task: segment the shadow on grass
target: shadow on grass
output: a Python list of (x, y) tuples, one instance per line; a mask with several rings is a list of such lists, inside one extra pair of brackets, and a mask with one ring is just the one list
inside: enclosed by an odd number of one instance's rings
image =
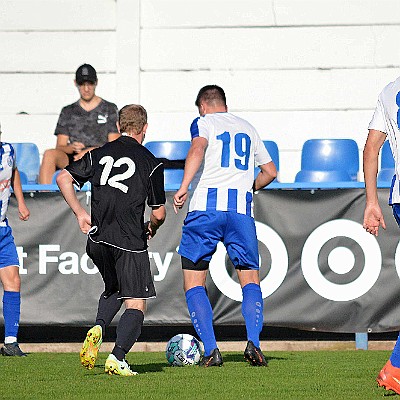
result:
[[(130, 366), (132, 370), (137, 372), (140, 374), (146, 373), (163, 372), (164, 368), (168, 367), (168, 363), (159, 363), (137, 364), (133, 364), (129, 363)], [(104, 374), (105, 365), (103, 364), (97, 364), (99, 365), (95, 365), (94, 369), (89, 373), (92, 375), (97, 375)]]
[[(166, 363), (151, 363), (141, 364), (129, 363), (132, 370), (138, 372), (139, 374), (160, 372), (164, 372), (165, 368), (170, 368), (171, 366)], [(223, 362), (243, 363), (247, 363), (243, 355), (239, 353), (227, 353), (223, 352)], [(86, 372), (91, 375), (103, 375), (105, 366), (104, 364), (97, 364), (92, 370)], [(278, 357), (266, 356), (266, 361), (277, 360), (287, 360), (287, 357)]]
[(163, 372), (166, 367), (168, 367), (168, 363), (150, 363), (148, 364), (134, 364), (133, 363), (132, 368), (140, 374), (141, 373), (142, 373)]
[[(231, 353), (225, 353), (224, 352), (223, 357), (224, 362), (239, 362), (241, 363), (246, 362), (244, 358), (243, 354)], [(265, 356), (265, 357), (267, 361), (274, 360), (287, 360), (287, 357), (273, 357), (266, 355)]]
[(394, 392), (390, 391), (391, 392), (385, 392), (383, 395), (383, 397), (387, 398), (386, 397), (396, 396), (398, 395)]

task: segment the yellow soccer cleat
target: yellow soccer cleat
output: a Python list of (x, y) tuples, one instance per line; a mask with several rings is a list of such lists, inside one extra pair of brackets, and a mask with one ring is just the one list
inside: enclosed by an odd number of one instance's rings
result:
[(126, 361), (126, 360), (119, 361), (113, 354), (110, 354), (107, 359), (105, 365), (105, 372), (109, 374), (110, 375), (114, 375), (129, 376), (138, 375), (138, 373), (134, 371), (131, 370), (130, 367)]
[(98, 353), (99, 350), (102, 343), (102, 329), (100, 325), (96, 325), (88, 331), (80, 353), (80, 360), (82, 365), (89, 370), (94, 368)]

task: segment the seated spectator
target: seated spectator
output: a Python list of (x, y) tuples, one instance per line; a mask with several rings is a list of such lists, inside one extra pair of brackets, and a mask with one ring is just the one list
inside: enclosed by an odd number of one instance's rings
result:
[(98, 82), (96, 70), (90, 64), (83, 64), (76, 71), (75, 85), (79, 91), (80, 99), (76, 102), (63, 108), (59, 117), (55, 132), (57, 137), (56, 148), (46, 150), (43, 156), (39, 174), (39, 183), (44, 184), (51, 184), (53, 175), (57, 169), (63, 169), (73, 161), (82, 158), (85, 153), (94, 148), (102, 146), (108, 141), (112, 141), (120, 136), (116, 125), (118, 113), (117, 106), (101, 98), (94, 93)]

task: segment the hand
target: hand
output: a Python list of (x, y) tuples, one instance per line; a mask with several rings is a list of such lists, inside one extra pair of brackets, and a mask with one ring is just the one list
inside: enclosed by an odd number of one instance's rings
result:
[(71, 145), (74, 153), (80, 153), (84, 148), (85, 150), (85, 145), (83, 143), (79, 142), (75, 142), (77, 141), (73, 142), (72, 143)]
[(150, 221), (146, 221), (144, 225), (145, 234), (147, 239), (147, 240), (151, 239), (152, 236), (151, 223)]
[(80, 215), (78, 215), (76, 216), (78, 221), (79, 226), (82, 232), (86, 234), (88, 233), (91, 228), (91, 219), (90, 215), (86, 212), (85, 212)]
[(384, 219), (380, 206), (377, 204), (372, 205), (367, 205), (365, 209), (364, 216), (363, 228), (369, 233), (373, 235), (378, 236), (379, 227), (382, 226), (383, 229), (386, 229), (386, 225)]
[(95, 148), (93, 147), (89, 147), (84, 149), (79, 153), (74, 155), (74, 161), (76, 161), (82, 158), (85, 154)]
[(19, 206), (18, 207), (19, 216), (20, 220), (27, 221), (29, 219), (30, 213), (29, 209), (27, 208), (25, 204), (23, 204)]
[(176, 193), (174, 196), (173, 201), (174, 210), (176, 214), (178, 213), (178, 209), (181, 209), (183, 206), (188, 196), (188, 190), (184, 188), (181, 187)]
[(152, 229), (151, 223), (152, 222), (149, 221), (145, 222), (144, 227), (144, 228), (147, 240), (149, 240), (156, 235), (156, 230)]
[(76, 161), (82, 158), (86, 153), (86, 151), (81, 151), (81, 152), (74, 155), (73, 157), (74, 161)]

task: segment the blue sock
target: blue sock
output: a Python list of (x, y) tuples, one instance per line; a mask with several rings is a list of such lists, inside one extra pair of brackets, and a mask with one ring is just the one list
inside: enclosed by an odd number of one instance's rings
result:
[(393, 366), (399, 368), (400, 368), (400, 335), (399, 333), (395, 346), (391, 355), (390, 360)]
[(211, 305), (205, 289), (203, 286), (197, 286), (188, 290), (185, 295), (188, 308), (192, 323), (200, 339), (204, 343), (205, 356), (209, 356), (213, 350), (217, 347), (213, 326), (213, 313)]
[(242, 288), (243, 297), (242, 308), (242, 314), (244, 318), (246, 326), (247, 334), (247, 339), (252, 341), (256, 347), (260, 347), (259, 336), (263, 326), (263, 301), (262, 296), (261, 289), (259, 285), (254, 283), (249, 283)]
[(20, 296), (20, 292), (4, 291), (3, 298), (3, 312), (5, 328), (5, 337), (11, 336), (13, 337), (17, 337), (19, 325), (20, 315), (20, 303), (21, 305)]

